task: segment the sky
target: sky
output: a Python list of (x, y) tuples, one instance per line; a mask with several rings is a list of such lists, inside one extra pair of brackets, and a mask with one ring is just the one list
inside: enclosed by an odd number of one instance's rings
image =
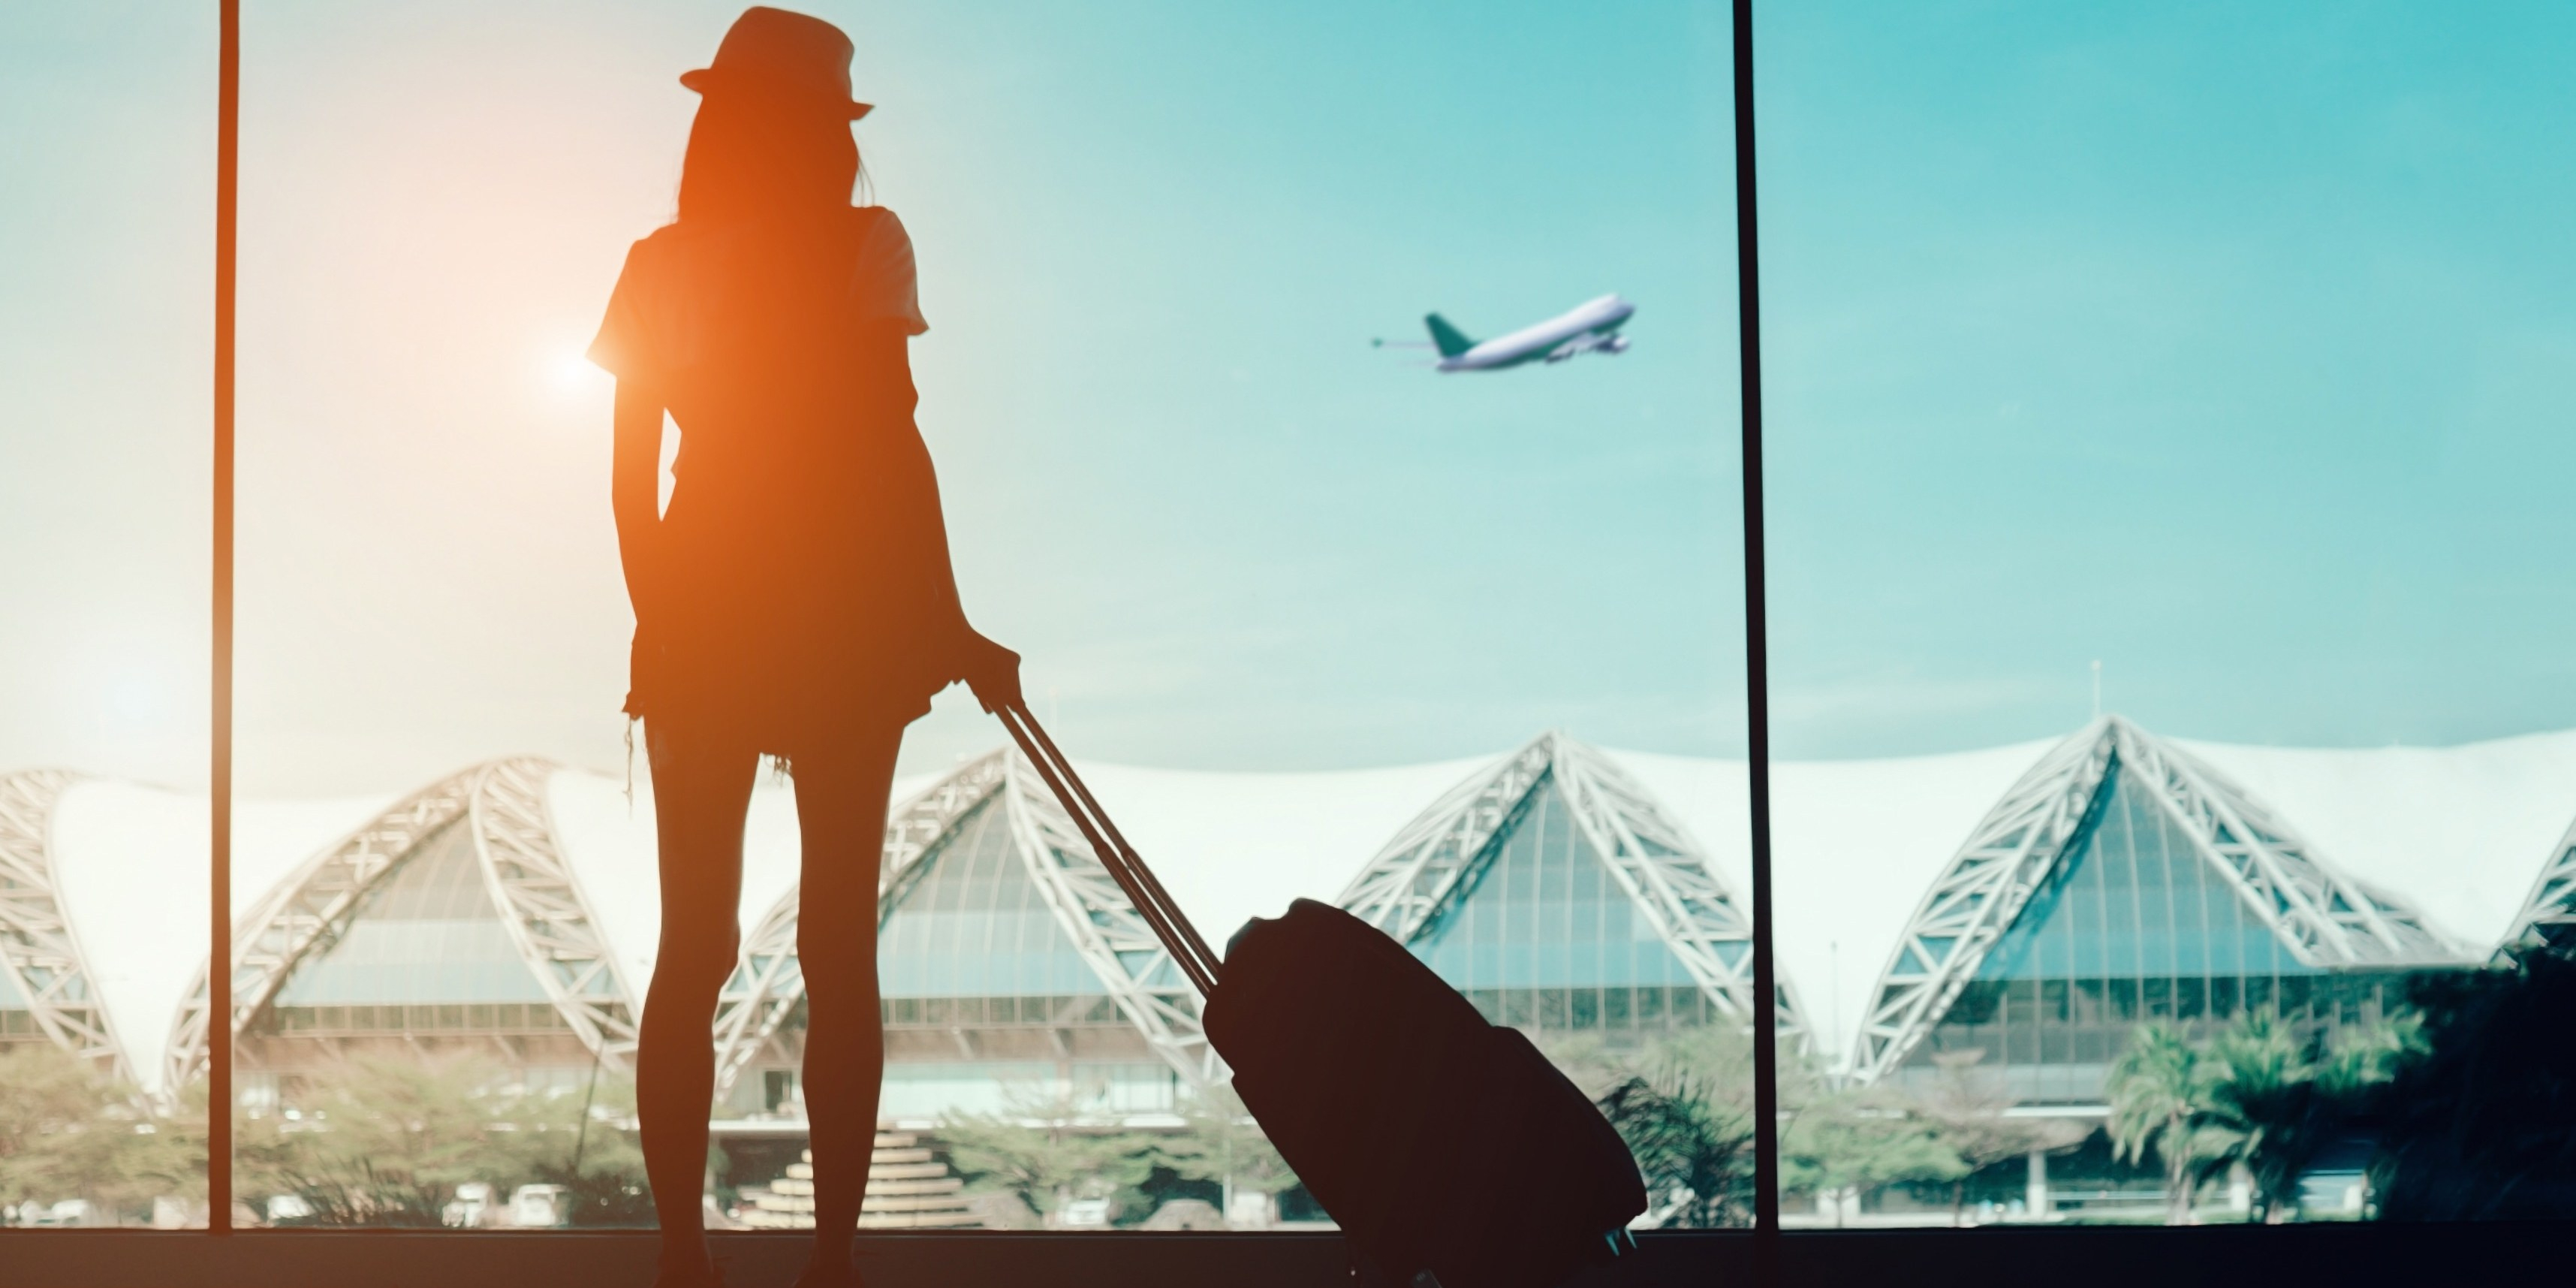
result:
[[(814, 4), (855, 36), (869, 187), (913, 232), (930, 330), (912, 349), (968, 609), (983, 630), (1022, 650), (1037, 706), (1075, 755), (1147, 765), (1235, 770), (1348, 768), (1492, 753), (1554, 726), (1614, 747), (1721, 756), (1744, 748), (1729, 39), (1722, 3), (1222, 6), (1120, 3)], [(2552, 61), (2576, 15), (2552, 6), (2118, 5), (1767, 3), (1758, 30), (1774, 748), (1797, 758), (1918, 754), (2062, 735), (2091, 715), (2095, 660), (2108, 706), (2172, 736), (2291, 745), (2435, 744), (2576, 725), (2569, 413), (2576, 408), (2576, 249), (2561, 232), (2576, 92)], [(243, 791), (280, 796), (402, 790), (479, 759), (528, 751), (610, 771), (621, 763), (626, 613), (607, 504), (610, 381), (578, 360), (628, 244), (666, 219), (693, 98), (673, 78), (705, 62), (736, 6), (663, 0), (259, 1), (245, 27), (238, 747)], [(205, 781), (213, 4), (12, 4), (0, 20), (0, 543), (0, 768), (52, 764), (185, 786)], [(1630, 352), (1496, 374), (1442, 375), (1368, 340), (1414, 337), (1431, 309), (1483, 337), (1616, 290), (1639, 304)], [(955, 693), (907, 741), (908, 769), (935, 768), (1000, 736)]]

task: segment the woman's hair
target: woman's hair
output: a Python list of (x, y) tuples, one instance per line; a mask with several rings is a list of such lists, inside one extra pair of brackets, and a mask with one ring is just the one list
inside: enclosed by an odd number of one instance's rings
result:
[(696, 115), (683, 158), (677, 198), (677, 217), (682, 221), (731, 219), (757, 214), (848, 205), (861, 171), (860, 158), (847, 119), (737, 92), (706, 97)]

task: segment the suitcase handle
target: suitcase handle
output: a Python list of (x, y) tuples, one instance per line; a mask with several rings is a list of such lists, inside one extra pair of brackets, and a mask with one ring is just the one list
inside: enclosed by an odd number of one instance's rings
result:
[(1203, 998), (1215, 991), (1220, 961), (1123, 836), (1022, 701), (1014, 702), (995, 711), (1021, 750), (1079, 828), (1101, 862)]

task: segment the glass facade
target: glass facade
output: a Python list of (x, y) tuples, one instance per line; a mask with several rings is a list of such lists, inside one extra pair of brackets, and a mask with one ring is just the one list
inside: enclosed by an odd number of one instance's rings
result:
[(15, 1042), (50, 1042), (38, 1024), (25, 996), (17, 986), (13, 972), (0, 969), (0, 1044)]
[[(1155, 1057), (1063, 929), (1027, 868), (1004, 796), (998, 794), (966, 815), (885, 894), (880, 910), (879, 973), (888, 1062), (879, 1103), (881, 1116), (924, 1128), (951, 1113), (1000, 1113), (1024, 1103), (1069, 1100), (1088, 1113), (1163, 1113), (1178, 1103), (1178, 1076)], [(802, 1113), (791, 1094), (806, 1021), (802, 1001), (792, 1007), (759, 1063), (761, 1076), (738, 1081), (724, 1112), (746, 1115)]]
[(1643, 1030), (1704, 1021), (1713, 1011), (1695, 982), (1618, 885), (1579, 826), (1552, 774), (1540, 780), (1489, 847), (1492, 856), (1471, 878), (1472, 885), (1411, 944), (1412, 950), (1495, 1022), (1542, 1030)]
[[(2571, 267), (2546, 152), (2569, 108), (2548, 6), (2455, 20), (2432, 6), (2278, 15), (1765, 6), (1771, 302), (1772, 492), (1778, 728), (1736, 739), (1729, 350), (1728, 193), (1722, 21), (1705, 3), (1598, 18), (1542, 7), (1459, 45), (1453, 20), (1337, 9), (1120, 6), (854, 28), (892, 110), (857, 136), (885, 200), (917, 220), (932, 337), (915, 348), (925, 434), (958, 492), (957, 562), (1032, 625), (1009, 642), (1076, 675), (1068, 743), (1157, 765), (1329, 764), (1481, 747), (1492, 711), (1578, 712), (1586, 738), (1714, 758), (1754, 745), (1855, 762), (2009, 743), (2123, 710), (2208, 745), (2366, 749), (2568, 729), (2566, 558)], [(0, 21), (4, 139), (26, 177), (0, 196), (0, 362), (18, 414), (0, 436), (0, 772), (35, 765), (282, 800), (390, 793), (513, 746), (590, 767), (613, 763), (629, 612), (598, 496), (612, 382), (580, 355), (628, 240), (669, 217), (686, 100), (670, 74), (707, 56), (723, 14), (639, 18), (650, 56), (600, 58), (580, 5), (512, 29), (551, 74), (470, 56), (495, 38), (488, 17), (363, 4), (344, 18), (254, 13), (249, 195), (238, 536), (216, 649), (206, 639), (206, 215), (212, 19), (130, 31), (59, 2)], [(1974, 812), (1851, 793), (1846, 872), (1782, 850), (1783, 942), (1823, 941), (1797, 974), (1817, 1105), (1847, 1092), (1848, 1125), (1929, 1112), (1952, 1070), (1994, 1076), (2015, 1120), (2100, 1121), (2111, 1067), (2151, 1023), (2202, 1044), (2243, 1015), (2278, 1014), (2304, 1039), (2403, 1012), (2417, 968), (2307, 965), (2141, 774), (2113, 762), (2080, 833), (1957, 993), (1908, 1016), (1904, 1064), (1836, 1082), (1883, 1033), (1853, 1005), (1902, 901)], [(1171, 1109), (1175, 1085), (999, 799), (965, 817), (879, 910), (890, 1115), (996, 1109), (1024, 1086), (1135, 1115)], [(607, 1069), (548, 998), (570, 957), (525, 949), (548, 915), (519, 876), (496, 887), (463, 823), (427, 839), (212, 1052), (255, 1112), (361, 1057), (476, 1057), (530, 1083)], [(0, 1195), (0, 1223), (194, 1222), (203, 1185), (137, 1152), (72, 1158), (63, 1143), (199, 1131), (154, 1042), (225, 919), (196, 840), (145, 848), (174, 874), (77, 905), (8, 907), (0, 935), (172, 917), (189, 935), (93, 936), (83, 968), (0, 972), (0, 1087), (36, 1087), (69, 1059), (94, 1076), (63, 1121), (0, 1120), (0, 1136), (61, 1150), (82, 1176)], [(1543, 775), (1409, 948), (1495, 1022), (1641, 1052), (1732, 1032)], [(2417, 861), (2474, 966), (2500, 942), (2477, 916), (2526, 840), (2566, 826), (2559, 780), (2533, 773), (2509, 808), (2366, 823), (2368, 785), (2283, 763), (2261, 792), (2372, 879)], [(1647, 304), (1635, 334), (1579, 333), (1509, 377), (1400, 372), (1355, 342), (1438, 308), (1487, 337), (1614, 286)], [(999, 745), (991, 723), (955, 693), (907, 736), (907, 773)], [(2059, 1157), (2059, 1206), (2150, 1201), (2095, 1137)], [(734, 1102), (793, 1115), (803, 1011), (792, 1007)], [(1979, 1171), (1987, 1202), (2047, 1220), (2045, 1144)], [(1799, 1145), (1820, 1205), (1901, 1185), (1812, 1139)], [(1371, 231), (1317, 241), (1280, 191), (1334, 193)], [(1217, 328), (1187, 307), (1208, 285), (1281, 306)], [(233, 860), (246, 888), (294, 859), (264, 853), (238, 811)], [(208, 653), (222, 678), (220, 774), (205, 775)], [(1102, 174), (1141, 202), (1029, 203)], [(1058, 110), (1060, 71), (1105, 93), (1080, 125)], [(1320, 115), (1291, 111), (1321, 79), (1352, 88)], [(900, 69), (1022, 66), (1037, 75), (917, 77)], [(494, 1182), (420, 1174), (446, 1205)], [(1008, 154), (954, 146), (1007, 120)], [(1116, 341), (1011, 346), (1014, 333)], [(634, 964), (650, 939), (588, 958)], [(1513, 597), (1544, 576), (1548, 612)]]
[(2300, 962), (2251, 909), (2162, 804), (2115, 758), (2100, 788), (2100, 805), (2084, 832), (2029, 901), (1925, 1042), (1909, 1055), (1899, 1080), (1921, 1082), (1944, 1053), (1980, 1051), (1979, 1065), (1998, 1070), (2023, 1103), (2099, 1103), (2107, 1070), (2141, 1024), (2163, 1021), (2202, 1037), (2245, 1011), (2269, 1010), (2303, 1024), (2374, 1022), (2402, 996), (2402, 973), (2320, 969)]
[(2033, 896), (1978, 971), (1980, 981), (2104, 978), (2267, 977), (2314, 971), (2300, 963), (2230, 886), (2152, 793), (2133, 784), (2126, 767), (2115, 761), (2105, 776), (2106, 795), (2085, 834)]
[(431, 838), (372, 894), (339, 942), (297, 970), (279, 991), (274, 1004), (283, 1012), (366, 1011), (449, 1004), (458, 1012), (455, 1028), (463, 1028), (466, 1004), (518, 1003), (522, 1020), (530, 1004), (552, 1011), (543, 987), (522, 957), (487, 890), (469, 828), (460, 821)]
[(901, 1005), (895, 1000), (968, 999), (981, 1011), (987, 998), (1037, 1000), (1066, 995), (1097, 995), (1105, 990), (1055, 920), (1015, 846), (1008, 815), (996, 800), (979, 807), (957, 825), (948, 842), (922, 860), (925, 870), (890, 893), (882, 918), (879, 951), (880, 986), (891, 1007)]

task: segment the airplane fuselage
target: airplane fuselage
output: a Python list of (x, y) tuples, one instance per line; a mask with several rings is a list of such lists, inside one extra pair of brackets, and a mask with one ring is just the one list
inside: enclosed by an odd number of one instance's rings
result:
[(1557, 317), (1505, 335), (1478, 342), (1463, 352), (1441, 358), (1435, 367), (1443, 372), (1500, 370), (1536, 361), (1559, 362), (1586, 351), (1623, 352), (1629, 342), (1617, 332), (1635, 312), (1635, 306), (1614, 293), (1591, 300)]

